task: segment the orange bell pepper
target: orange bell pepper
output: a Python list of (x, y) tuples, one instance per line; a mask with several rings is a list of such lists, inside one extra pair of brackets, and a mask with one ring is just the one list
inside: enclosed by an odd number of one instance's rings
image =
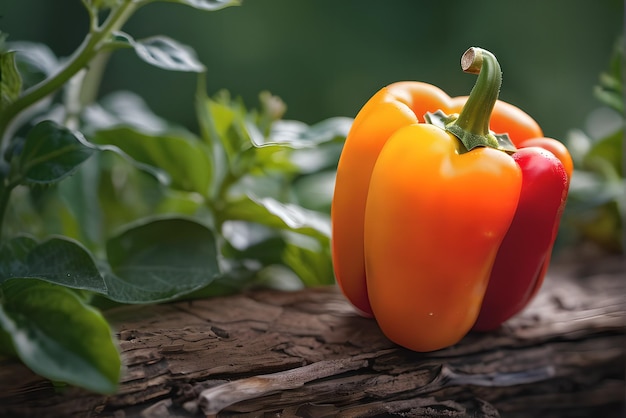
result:
[[(395, 342), (418, 351), (430, 351), (456, 343), (474, 326), (482, 305), (499, 249), (521, 206), (519, 202), (526, 176), (518, 162), (508, 154), (516, 152), (516, 146), (540, 146), (553, 157), (540, 163), (544, 165), (555, 165), (556, 181), (565, 192), (558, 195), (559, 203), (555, 209), (551, 207), (545, 217), (552, 220), (550, 233), (562, 210), (572, 165), (566, 149), (555, 140), (544, 138), (541, 129), (532, 118), (514, 106), (497, 100), (501, 79), (499, 64), (493, 55), (481, 49), (469, 49), (461, 64), (467, 72), (480, 72), (477, 84), (469, 97), (451, 98), (435, 86), (418, 82), (401, 82), (385, 87), (370, 99), (356, 117), (340, 157), (331, 213), (333, 263), (338, 284), (347, 298), (363, 315), (375, 317), (384, 333)], [(450, 114), (460, 112), (460, 116), (447, 119), (442, 127), (426, 123), (425, 115), (437, 110)], [(532, 287), (542, 280), (549, 258), (541, 256), (531, 261), (542, 268), (528, 282), (527, 287)], [(509, 295), (523, 306), (537, 290), (530, 290), (523, 297)], [(511, 142), (499, 141), (490, 131), (507, 132)], [(554, 236), (541, 243), (544, 253), (551, 249)], [(493, 278), (493, 283), (502, 283), (501, 279)]]

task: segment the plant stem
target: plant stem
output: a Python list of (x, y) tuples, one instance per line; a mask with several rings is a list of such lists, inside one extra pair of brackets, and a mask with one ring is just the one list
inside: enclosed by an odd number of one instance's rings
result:
[(7, 187), (3, 187), (1, 192), (0, 193), (0, 243), (2, 239), (2, 228), (4, 224), (3, 219), (4, 221), (4, 214), (8, 205), (10, 195), (12, 190)]
[(489, 124), (492, 112), (498, 97), (502, 81), (502, 75), (500, 66), (495, 56), (490, 52), (480, 48), (470, 48), (462, 55), (461, 66), (464, 72), (479, 75), (469, 97), (457, 119), (446, 125), (446, 130), (458, 137), (468, 151), (480, 146), (485, 146), (508, 151), (515, 150), (514, 146), (507, 137), (501, 135), (497, 137), (489, 131)]
[(65, 125), (71, 129), (78, 129), (79, 118), (84, 108), (96, 100), (97, 95), (103, 73), (109, 58), (111, 51), (107, 50), (102, 50), (90, 60), (89, 66), (80, 71), (67, 82), (64, 89)]
[(0, 242), (2, 239), (2, 232), (4, 224), (4, 216), (9, 202), (10, 196), (14, 188), (18, 186), (19, 181), (9, 181), (8, 184), (4, 184), (0, 185)]
[(501, 68), (495, 56), (488, 51), (478, 48), (471, 48), (466, 51), (462, 57), (461, 64), (463, 71), (472, 74), (478, 74), (478, 77), (465, 105), (459, 115), (456, 125), (476, 135), (487, 135), (489, 132), (489, 123), (492, 111), (498, 98), (502, 81)]

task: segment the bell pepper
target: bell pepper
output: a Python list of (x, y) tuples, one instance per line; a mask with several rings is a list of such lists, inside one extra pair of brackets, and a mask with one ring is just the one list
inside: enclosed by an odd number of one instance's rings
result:
[(331, 211), (333, 264), (338, 285), (346, 297), (362, 315), (374, 317), (385, 334), (393, 341), (414, 351), (432, 351), (455, 344), (471, 330), (492, 330), (524, 308), (540, 288), (547, 269), (567, 195), (573, 164), (567, 149), (557, 140), (544, 137), (538, 123), (517, 107), (498, 100), (502, 73), (497, 60), (489, 51), (471, 47), (461, 58), (463, 71), (479, 75), (469, 97), (450, 97), (437, 87), (421, 82), (398, 82), (384, 88), (374, 95), (359, 112), (347, 137), (339, 161)]

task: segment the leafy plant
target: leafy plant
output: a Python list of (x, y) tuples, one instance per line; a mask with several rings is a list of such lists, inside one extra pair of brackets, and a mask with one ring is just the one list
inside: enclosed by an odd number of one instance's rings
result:
[[(239, 3), (235, 0), (83, 0), (90, 21), (89, 34), (72, 56), (61, 62), (43, 45), (21, 42), (7, 44), (5, 35), (0, 34), (0, 131), (2, 158), (0, 168), (0, 351), (18, 356), (28, 367), (45, 377), (105, 393), (115, 392), (120, 374), (120, 360), (109, 324), (97, 308), (122, 303), (150, 303), (233, 292), (247, 286), (278, 286), (284, 288), (333, 282), (329, 245), (329, 209), (335, 165), (351, 119), (333, 118), (312, 126), (282, 119), (286, 105), (268, 93), (261, 93), (259, 109), (251, 110), (225, 92), (209, 98), (205, 86), (205, 68), (192, 49), (162, 35), (140, 40), (120, 30), (131, 15), (142, 6), (159, 1), (169, 1), (209, 12)], [(128, 92), (117, 92), (96, 102), (97, 87), (109, 53), (121, 48), (132, 48), (141, 60), (165, 70), (198, 73), (198, 87), (195, 99), (199, 130), (197, 134), (155, 116), (140, 98)]]
[(571, 133), (567, 144), (572, 154), (576, 169), (573, 176), (567, 210), (566, 220), (574, 231), (585, 240), (593, 241), (607, 251), (623, 253), (624, 245), (623, 227), (626, 216), (626, 197), (623, 192), (625, 186), (623, 158), (624, 122), (623, 76), (622, 65), (624, 59), (623, 46), (623, 39), (618, 39), (608, 70), (600, 75), (600, 82), (595, 91), (595, 95), (605, 107), (596, 112), (596, 126), (592, 127), (593, 133), (588, 133), (578, 130)]

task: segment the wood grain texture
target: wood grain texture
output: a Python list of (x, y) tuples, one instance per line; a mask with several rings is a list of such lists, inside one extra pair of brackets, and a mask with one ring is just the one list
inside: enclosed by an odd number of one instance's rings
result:
[(455, 346), (425, 355), (402, 349), (386, 339), (373, 320), (358, 317), (335, 286), (288, 292), (258, 290), (226, 297), (149, 306), (126, 306), (106, 312), (116, 330), (125, 368), (119, 392), (111, 396), (97, 395), (75, 388), (57, 389), (14, 360), (0, 360), (0, 417), (170, 417), (235, 416), (364, 417), (387, 416), (420, 417), (588, 417), (621, 417), (624, 411), (626, 356), (626, 286), (624, 260), (612, 257), (589, 260), (577, 256), (556, 262), (541, 292), (528, 309), (494, 333), (471, 333)]

